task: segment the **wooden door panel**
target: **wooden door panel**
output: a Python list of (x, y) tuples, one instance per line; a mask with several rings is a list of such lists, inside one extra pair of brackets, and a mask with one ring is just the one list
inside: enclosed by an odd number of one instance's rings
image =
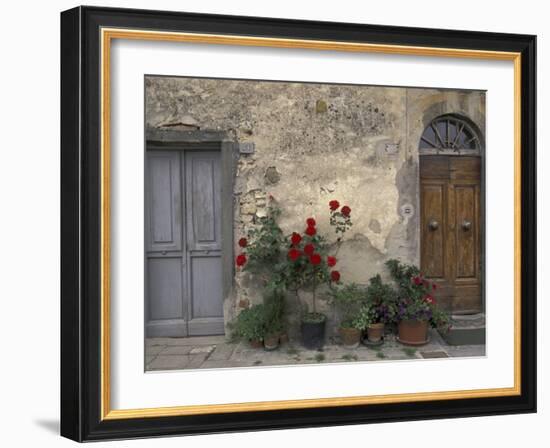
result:
[[(222, 293), (222, 272), (221, 259), (218, 253), (211, 256), (193, 256), (191, 265), (192, 291), (193, 300), (191, 314), (191, 319), (202, 318), (217, 318), (221, 317), (220, 312), (223, 306)], [(203, 274), (208, 273), (208, 275)]]
[(220, 159), (219, 152), (202, 152), (200, 153), (190, 153), (187, 157), (187, 174), (188, 178), (187, 189), (188, 213), (187, 217), (188, 223), (188, 245), (190, 250), (221, 250), (221, 223), (220, 219), (221, 207), (220, 198), (221, 194), (220, 177)]
[(426, 276), (436, 279), (443, 279), (445, 276), (445, 254), (444, 247), (445, 237), (444, 233), (445, 219), (444, 209), (445, 183), (423, 183), (421, 186), (421, 195), (422, 209), (421, 213), (422, 239), (422, 251), (421, 255), (422, 263), (422, 269)]
[(183, 319), (184, 315), (184, 310), (182, 296), (182, 274), (181, 257), (177, 258), (150, 258), (148, 262), (148, 276), (149, 312), (150, 320), (173, 319)]
[(449, 178), (455, 180), (475, 180), (479, 181), (481, 178), (481, 157), (473, 157), (461, 156), (459, 157), (449, 157)]
[(147, 213), (146, 218), (149, 222), (146, 232), (148, 251), (181, 251), (182, 234), (181, 229), (181, 201), (180, 168), (179, 156), (178, 152), (160, 152), (148, 153), (147, 182)]
[(455, 185), (456, 221), (456, 251), (457, 255), (456, 260), (456, 278), (477, 278), (477, 261), (478, 255), (477, 244), (477, 238), (478, 220), (476, 216), (477, 189), (477, 185)]
[(449, 179), (449, 156), (440, 156), (434, 155), (432, 156), (420, 156), (420, 177), (422, 180), (433, 179)]
[(183, 273), (183, 233), (180, 154), (176, 151), (147, 152), (146, 177), (145, 225), (146, 265), (146, 336), (151, 337), (174, 337), (187, 335), (186, 310), (183, 300), (183, 293), (185, 285)]
[(217, 334), (224, 334), (221, 244), (221, 213), (220, 152), (216, 151), (201, 151), (185, 153), (186, 192), (187, 252), (188, 268), (188, 326), (190, 335)]

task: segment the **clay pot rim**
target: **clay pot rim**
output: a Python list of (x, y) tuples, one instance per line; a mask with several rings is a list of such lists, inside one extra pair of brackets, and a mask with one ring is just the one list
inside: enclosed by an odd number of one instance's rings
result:
[(338, 327), (340, 330), (349, 331), (357, 332), (361, 332), (361, 330), (357, 328), (353, 327), (343, 327), (342, 326)]
[(405, 323), (418, 323), (420, 324), (424, 323), (428, 323), (429, 321), (430, 320), (412, 319), (403, 319), (399, 321), (398, 324)]

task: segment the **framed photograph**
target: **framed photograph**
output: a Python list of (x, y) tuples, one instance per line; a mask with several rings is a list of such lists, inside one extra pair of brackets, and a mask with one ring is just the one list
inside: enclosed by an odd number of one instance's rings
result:
[(536, 412), (536, 323), (535, 36), (153, 11), (79, 7), (61, 13), (62, 329), (61, 434), (80, 441)]

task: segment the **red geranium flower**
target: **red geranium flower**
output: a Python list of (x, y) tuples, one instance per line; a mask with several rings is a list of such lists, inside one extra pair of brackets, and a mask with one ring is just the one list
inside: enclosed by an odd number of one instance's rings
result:
[(432, 283), (432, 289), (435, 290), (437, 289), (437, 287), (436, 283)]
[(339, 271), (331, 271), (330, 276), (331, 274), (331, 280), (334, 282), (338, 282), (340, 279), (340, 275)]
[(332, 211), (334, 211), (338, 209), (340, 205), (339, 201), (335, 200), (331, 200), (329, 203), (329, 206)]
[(291, 241), (293, 245), (297, 245), (301, 242), (302, 238), (301, 235), (295, 232), (293, 232), (291, 237)]
[(347, 217), (349, 216), (351, 212), (351, 208), (348, 206), (346, 205), (342, 207), (341, 212), (345, 217)]
[(245, 254), (239, 254), (236, 258), (236, 265), (240, 267), (241, 266), (242, 266), (247, 262), (247, 258)]
[(416, 277), (412, 277), (414, 278), (412, 279), (415, 285), (418, 286), (422, 283), (422, 279), (418, 276), (414, 276)]
[(331, 267), (335, 266), (337, 261), (335, 257), (333, 256), (328, 256), (327, 259), (327, 264), (330, 268)]
[(240, 247), (245, 248), (247, 246), (248, 242), (246, 238), (243, 238), (239, 239), (238, 243)]
[(314, 227), (316, 226), (316, 222), (314, 218), (308, 218), (306, 221), (308, 227)]
[(295, 261), (300, 257), (301, 253), (300, 251), (294, 248), (291, 248), (288, 252), (288, 257), (293, 261)]
[(314, 253), (315, 249), (314, 245), (310, 243), (311, 244), (306, 244), (304, 247), (304, 253), (308, 255), (312, 255)]
[(312, 236), (316, 235), (317, 232), (315, 227), (311, 226), (308, 226), (305, 232), (308, 236)]
[(434, 305), (436, 304), (436, 301), (433, 296), (429, 295), (427, 295), (424, 300), (429, 304)]
[(310, 261), (312, 265), (319, 265), (321, 262), (321, 256), (318, 254), (315, 253), (310, 256)]

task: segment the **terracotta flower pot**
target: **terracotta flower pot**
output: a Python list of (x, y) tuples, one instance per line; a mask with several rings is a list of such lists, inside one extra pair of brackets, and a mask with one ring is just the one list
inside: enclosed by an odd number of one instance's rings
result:
[(264, 346), (265, 350), (270, 351), (276, 350), (278, 348), (279, 344), (279, 336), (280, 335), (276, 334), (274, 335), (270, 335), (265, 337), (264, 340)]
[(404, 320), (399, 322), (398, 329), (398, 341), (406, 345), (423, 345), (428, 343), (428, 321), (410, 320)]
[(342, 343), (346, 348), (354, 348), (358, 347), (360, 342), (361, 332), (359, 329), (353, 328), (340, 327), (339, 332)]
[(252, 348), (262, 348), (263, 344), (261, 340), (250, 340), (249, 343)]
[(381, 341), (384, 335), (385, 326), (384, 323), (376, 323), (369, 325), (367, 328), (367, 337), (370, 342), (377, 342)]

